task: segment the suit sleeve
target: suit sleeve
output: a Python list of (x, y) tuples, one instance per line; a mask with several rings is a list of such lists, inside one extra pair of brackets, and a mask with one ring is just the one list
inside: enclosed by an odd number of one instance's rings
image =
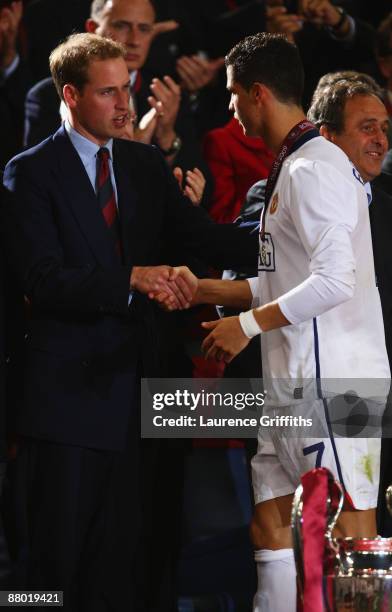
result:
[(32, 308), (44, 311), (70, 313), (127, 314), (128, 306), (130, 269), (118, 266), (108, 270), (93, 264), (79, 265), (77, 261), (71, 263), (66, 261), (60, 237), (61, 228), (57, 226), (51, 203), (51, 193), (44, 187), (47, 170), (42, 167), (40, 174), (24, 160), (20, 158), (11, 161), (7, 166), (4, 176), (4, 184), (8, 192), (3, 210), (3, 228), (6, 253), (13, 266), (19, 283)]

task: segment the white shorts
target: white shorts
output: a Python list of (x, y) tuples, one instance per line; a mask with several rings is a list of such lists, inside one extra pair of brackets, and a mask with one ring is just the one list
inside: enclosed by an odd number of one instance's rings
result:
[[(252, 480), (256, 504), (265, 501), (293, 493), (300, 483), (301, 475), (316, 467), (327, 467), (342, 485), (348, 499), (357, 510), (374, 509), (377, 505), (379, 482), (381, 439), (377, 437), (367, 438), (334, 436), (332, 429), (328, 423), (328, 411), (324, 410), (325, 402), (319, 400), (311, 406), (300, 407), (296, 405), (295, 413), (308, 416), (317, 412), (317, 418), (325, 421), (321, 436), (303, 437), (304, 428), (301, 429), (302, 437), (294, 437), (283, 432), (280, 427), (259, 428), (258, 437), (258, 452), (252, 460)], [(320, 435), (320, 421), (314, 431)], [(275, 408), (274, 415), (278, 414)]]

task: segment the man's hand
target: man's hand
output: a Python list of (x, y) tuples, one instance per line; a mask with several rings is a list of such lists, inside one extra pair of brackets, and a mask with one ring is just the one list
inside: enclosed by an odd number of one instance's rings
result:
[(154, 23), (153, 28), (153, 35), (154, 37), (160, 34), (170, 32), (178, 28), (179, 27), (179, 23), (174, 20), (165, 20), (167, 21), (163, 21)]
[(144, 267), (134, 266), (132, 270), (130, 282), (130, 290), (136, 290), (147, 295), (150, 299), (154, 299), (165, 306), (167, 310), (183, 309), (188, 308), (197, 289), (197, 280), (191, 272), (187, 273), (188, 268), (182, 267), (174, 268), (170, 266), (162, 265), (160, 266), (146, 266)]
[(23, 7), (22, 0), (16, 0), (9, 5), (1, 9), (0, 10), (0, 70), (3, 70), (10, 66), (16, 56), (17, 52), (16, 42), (17, 40), (18, 30), (23, 11)]
[[(144, 144), (150, 144), (152, 140), (157, 124), (157, 112), (156, 108), (151, 108), (141, 119), (138, 125), (134, 130), (134, 140), (135, 140)], [(158, 104), (158, 108), (160, 108), (161, 104)]]
[(272, 33), (280, 33), (285, 34), (288, 40), (293, 43), (295, 42), (294, 38), (294, 34), (302, 29), (303, 25), (303, 17), (296, 14), (289, 14), (285, 6), (270, 6), (266, 8), (266, 31)]
[(244, 333), (240, 324), (238, 316), (233, 316), (214, 321), (202, 323), (202, 327), (207, 330), (212, 330), (210, 334), (205, 339), (202, 344), (202, 349), (205, 359), (213, 359), (217, 361), (222, 361), (229, 363), (249, 344), (250, 340)]
[(192, 170), (187, 170), (185, 177), (185, 186), (183, 186), (184, 177), (182, 169), (178, 166), (173, 169), (173, 173), (179, 185), (180, 189), (185, 196), (188, 197), (191, 202), (194, 206), (200, 205), (203, 195), (206, 182), (205, 178), (202, 172), (196, 167)]
[(154, 135), (155, 139), (160, 148), (168, 150), (170, 148), (176, 136), (174, 128), (180, 106), (181, 96), (181, 90), (175, 81), (166, 75), (162, 80), (154, 78), (150, 86), (153, 95), (148, 97), (148, 101), (151, 107), (156, 109), (157, 117), (157, 123)]
[(217, 74), (224, 64), (224, 58), (221, 57), (213, 60), (204, 59), (195, 54), (191, 56), (183, 56), (178, 59), (176, 63), (177, 72), (181, 80), (181, 86), (189, 92), (194, 93), (198, 91), (213, 81)]
[[(185, 299), (185, 303), (179, 307), (174, 301), (166, 289), (159, 291), (154, 291), (149, 293), (149, 297), (154, 300), (165, 310), (170, 311), (189, 308), (194, 302), (199, 284), (199, 280), (190, 270), (187, 266), (179, 266), (174, 268), (173, 269), (173, 273), (169, 285), (173, 291), (180, 290), (182, 295)], [(175, 287), (171, 286), (174, 282)]]
[(333, 4), (328, 0), (299, 0), (299, 12), (305, 16), (307, 20), (315, 24), (333, 27), (341, 20), (341, 14)]

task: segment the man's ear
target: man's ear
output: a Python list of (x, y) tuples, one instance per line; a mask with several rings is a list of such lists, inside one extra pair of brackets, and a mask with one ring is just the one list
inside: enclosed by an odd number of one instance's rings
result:
[(79, 93), (76, 87), (70, 84), (66, 84), (63, 88), (63, 96), (65, 104), (70, 108), (75, 108), (76, 105), (79, 97)]
[(98, 23), (92, 19), (90, 18), (86, 20), (85, 25), (86, 32), (91, 33), (95, 33), (98, 27)]
[(334, 131), (333, 133), (326, 125), (322, 125), (319, 129), (320, 135), (324, 137), (326, 139), (334, 143), (335, 141)]
[(256, 82), (252, 84), (251, 92), (253, 97), (255, 101), (255, 102), (260, 103), (264, 102), (268, 89), (266, 86), (261, 83)]

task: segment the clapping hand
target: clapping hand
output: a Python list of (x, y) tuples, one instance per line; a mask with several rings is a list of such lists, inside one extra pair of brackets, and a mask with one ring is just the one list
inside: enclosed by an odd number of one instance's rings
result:
[(205, 59), (196, 55), (190, 56), (183, 56), (178, 59), (176, 63), (177, 72), (181, 80), (181, 86), (189, 92), (191, 93), (195, 93), (211, 83), (215, 78), (217, 74), (224, 64), (224, 58), (221, 57), (213, 60)]
[(148, 97), (148, 101), (151, 107), (155, 109), (157, 114), (157, 122), (154, 134), (154, 138), (162, 149), (169, 149), (176, 135), (174, 128), (180, 106), (181, 96), (181, 89), (170, 76), (166, 76), (161, 80), (155, 77), (150, 86), (151, 91), (153, 95)]
[(184, 175), (182, 169), (176, 166), (173, 170), (173, 174), (178, 182), (180, 189), (185, 196), (188, 197), (192, 204), (196, 206), (200, 205), (203, 195), (206, 182), (205, 178), (202, 172), (196, 167), (192, 170), (188, 170), (185, 175), (185, 187), (184, 184)]
[(307, 20), (315, 24), (333, 27), (341, 20), (341, 14), (333, 4), (328, 0), (299, 0), (299, 11), (305, 16)]
[(303, 25), (303, 17), (297, 14), (288, 13), (287, 8), (282, 5), (275, 6), (266, 6), (266, 32), (286, 34), (287, 39), (294, 44), (294, 34), (302, 29)]

